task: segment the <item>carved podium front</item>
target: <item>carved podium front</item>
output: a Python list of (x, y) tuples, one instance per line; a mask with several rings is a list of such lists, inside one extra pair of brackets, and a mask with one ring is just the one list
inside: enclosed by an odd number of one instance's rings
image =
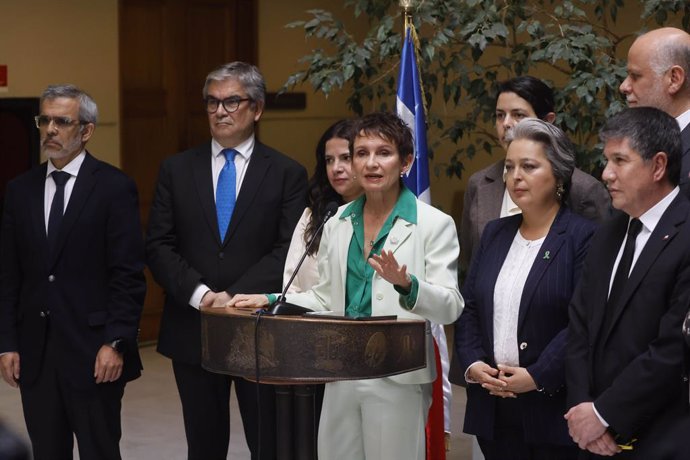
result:
[[(257, 316), (251, 312), (226, 308), (220, 309), (204, 308), (201, 312), (202, 342), (202, 366), (208, 371), (253, 379), (257, 379), (256, 364), (258, 359), (259, 380), (264, 383), (315, 383), (342, 380), (376, 378), (394, 375), (422, 368), (426, 366), (425, 335), (425, 321), (415, 320), (347, 320), (318, 316)], [(258, 340), (258, 354), (257, 358), (255, 344)]]

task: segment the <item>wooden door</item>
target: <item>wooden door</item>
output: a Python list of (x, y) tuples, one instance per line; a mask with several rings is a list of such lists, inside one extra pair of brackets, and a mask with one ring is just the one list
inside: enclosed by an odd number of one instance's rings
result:
[[(119, 6), (119, 30), (121, 89), (121, 156), (123, 170), (136, 180), (139, 190), (142, 221), (146, 227), (160, 162), (168, 156), (210, 139), (207, 119), (202, 103), (202, 89), (206, 75), (221, 64), (236, 60), (256, 63), (257, 11), (255, 0), (121, 0)], [(141, 322), (140, 341), (157, 340), (164, 293), (147, 271), (147, 294)]]

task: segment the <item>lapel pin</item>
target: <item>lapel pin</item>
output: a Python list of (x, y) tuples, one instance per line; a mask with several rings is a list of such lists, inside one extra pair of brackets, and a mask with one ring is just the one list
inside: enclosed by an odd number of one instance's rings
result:
[(662, 240), (664, 240), (664, 241), (669, 239), (669, 235), (667, 234), (663, 236)]
[(391, 244), (396, 244), (398, 243), (398, 239), (396, 237), (392, 237), (391, 240)]
[(550, 251), (548, 250), (544, 252), (543, 259), (545, 260), (549, 260), (550, 258)]

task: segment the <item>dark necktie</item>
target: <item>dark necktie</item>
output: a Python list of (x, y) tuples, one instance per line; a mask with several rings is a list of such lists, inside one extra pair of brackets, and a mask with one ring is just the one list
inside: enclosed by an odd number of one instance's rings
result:
[(622, 256), (617, 269), (607, 303), (607, 313), (611, 311), (611, 308), (616, 308), (616, 305), (620, 298), (628, 279), (632, 263), (635, 250), (635, 241), (642, 227), (641, 223), (636, 217), (630, 221), (627, 233), (627, 237)]
[(224, 240), (235, 205), (236, 199), (236, 169), (234, 163), (234, 158), (238, 152), (233, 149), (224, 149), (221, 153), (225, 156), (226, 162), (219, 175), (216, 191), (216, 208), (220, 239)]
[(56, 190), (52, 202), (49, 214), (48, 229), (48, 240), (50, 245), (51, 251), (54, 250), (56, 244), (60, 226), (64, 212), (64, 193), (65, 185), (71, 176), (69, 173), (55, 170), (51, 174), (52, 178), (56, 186)]

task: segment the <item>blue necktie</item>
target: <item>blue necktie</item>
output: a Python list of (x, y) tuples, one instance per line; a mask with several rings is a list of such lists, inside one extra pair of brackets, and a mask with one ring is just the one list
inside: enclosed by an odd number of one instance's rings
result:
[(220, 239), (224, 240), (236, 202), (236, 169), (234, 163), (234, 158), (238, 152), (233, 149), (224, 149), (221, 153), (225, 156), (226, 162), (219, 175), (216, 192), (216, 208)]
[(51, 174), (52, 178), (56, 185), (56, 190), (51, 205), (49, 213), (48, 228), (48, 239), (51, 251), (55, 249), (60, 226), (64, 212), (64, 191), (65, 185), (71, 176), (69, 173), (55, 170)]

